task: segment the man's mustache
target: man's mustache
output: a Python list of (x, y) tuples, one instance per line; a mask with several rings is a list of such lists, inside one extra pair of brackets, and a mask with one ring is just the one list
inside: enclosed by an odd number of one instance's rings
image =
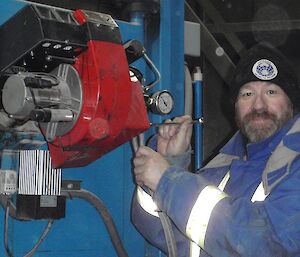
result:
[(259, 112), (255, 110), (253, 110), (253, 111), (245, 116), (244, 120), (249, 121), (256, 118), (269, 119), (273, 120), (277, 118), (276, 117), (274, 114), (270, 113), (267, 111), (259, 111)]

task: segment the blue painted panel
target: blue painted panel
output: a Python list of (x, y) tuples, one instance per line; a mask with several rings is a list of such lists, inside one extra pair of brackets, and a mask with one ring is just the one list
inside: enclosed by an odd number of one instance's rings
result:
[[(131, 200), (135, 186), (132, 179), (131, 160), (133, 155), (130, 145), (127, 143), (84, 168), (63, 169), (63, 179), (77, 179), (82, 181), (82, 188), (90, 191), (97, 195), (105, 204), (112, 215), (125, 246), (130, 257), (139, 257), (143, 256), (156, 257), (164, 255), (152, 247), (139, 235), (130, 222), (130, 210)], [(145, 35), (143, 22), (130, 23), (118, 21), (124, 42), (130, 39), (138, 39), (144, 43), (149, 55), (161, 72), (162, 78), (161, 82), (154, 90), (169, 89), (176, 98), (176, 108), (170, 116), (182, 115), (183, 111), (183, 20), (184, 13), (183, 8), (183, 0), (161, 1), (161, 22), (155, 30), (149, 30)], [(103, 222), (93, 207), (83, 200), (74, 199), (67, 201), (66, 218), (55, 222), (48, 236), (34, 256), (47, 257), (117, 257)], [(25, 222), (15, 221), (10, 219), (10, 245), (15, 257), (23, 256), (33, 245), (40, 235), (47, 221), (37, 221)], [(24, 4), (10, 0), (0, 0), (0, 24), (6, 20), (20, 9)], [(17, 164), (15, 159), (4, 158), (2, 162), (2, 168), (9, 168)], [(134, 64), (142, 71), (146, 69), (144, 63), (140, 61)], [(167, 118), (156, 115), (150, 115), (151, 121), (160, 120)], [(3, 240), (0, 240), (0, 256), (5, 256)], [(0, 231), (3, 230), (3, 223), (0, 221)], [(3, 218), (3, 211), (0, 210), (0, 219)], [(145, 71), (147, 78), (152, 76)], [(151, 130), (146, 134), (148, 135), (155, 131)]]
[(24, 3), (15, 1), (16, 0), (0, 0), (0, 24), (1, 24), (11, 17), (14, 14), (20, 10), (24, 5)]
[[(180, 0), (165, 0), (161, 1), (159, 33), (159, 37), (149, 37), (147, 43), (147, 48), (158, 67), (161, 73), (162, 78), (159, 87), (162, 89), (169, 89), (175, 98), (175, 106), (174, 110), (167, 118), (182, 115), (184, 111), (184, 103), (183, 99), (184, 85), (184, 28), (183, 30), (184, 22), (184, 1)], [(161, 117), (155, 114), (154, 118), (158, 121), (167, 117)], [(157, 33), (155, 30), (153, 33)]]

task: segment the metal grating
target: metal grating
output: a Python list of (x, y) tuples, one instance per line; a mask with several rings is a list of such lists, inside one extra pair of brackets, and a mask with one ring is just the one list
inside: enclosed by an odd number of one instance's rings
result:
[(51, 163), (50, 151), (36, 150), (21, 150), (19, 157), (19, 186), (18, 193), (28, 195), (60, 195), (61, 191), (61, 169), (53, 169)]

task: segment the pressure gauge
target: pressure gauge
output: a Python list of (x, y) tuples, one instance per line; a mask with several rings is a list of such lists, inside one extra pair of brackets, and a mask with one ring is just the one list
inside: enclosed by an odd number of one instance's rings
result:
[(150, 105), (150, 109), (153, 113), (165, 115), (170, 113), (173, 110), (174, 106), (174, 101), (172, 95), (167, 91), (160, 91), (155, 93), (150, 97), (151, 101)]

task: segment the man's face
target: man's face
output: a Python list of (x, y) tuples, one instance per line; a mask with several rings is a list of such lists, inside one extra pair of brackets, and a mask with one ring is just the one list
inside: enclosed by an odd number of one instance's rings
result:
[(241, 87), (235, 105), (236, 121), (237, 125), (243, 134), (248, 138), (249, 142), (254, 143), (262, 140), (272, 135), (282, 127), (287, 121), (293, 117), (293, 112), (292, 105), (289, 98), (281, 88), (275, 84), (268, 82), (256, 81), (247, 83)]

